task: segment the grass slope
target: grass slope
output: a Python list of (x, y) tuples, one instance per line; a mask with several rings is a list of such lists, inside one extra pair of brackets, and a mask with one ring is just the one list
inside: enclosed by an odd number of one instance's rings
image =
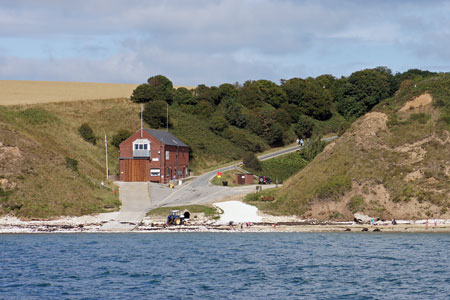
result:
[[(327, 146), (323, 152), (311, 163), (300, 172), (286, 182), (282, 189), (275, 191), (277, 201), (260, 205), (267, 211), (277, 214), (294, 214), (323, 219), (353, 219), (352, 213), (358, 211), (380, 218), (414, 218), (449, 217), (450, 193), (450, 132), (450, 76), (446, 75), (416, 82), (406, 81), (395, 96), (379, 104), (372, 112), (357, 120), (341, 138)], [(433, 98), (432, 104), (400, 111), (406, 102), (428, 92)]]
[[(107, 188), (101, 189), (99, 184), (105, 177), (105, 150), (103, 140), (105, 134), (110, 138), (122, 128), (134, 132), (139, 129), (140, 123), (139, 118), (140, 106), (131, 102), (127, 99), (114, 99), (40, 104), (17, 106), (0, 106), (0, 189), (0, 214), (11, 213), (23, 217), (44, 218), (62, 215), (80, 215), (117, 209), (120, 204), (113, 194), (114, 185), (107, 183)], [(237, 144), (215, 134), (209, 130), (207, 121), (186, 113), (175, 107), (169, 111), (173, 126), (170, 131), (191, 147), (191, 168), (196, 174), (214, 166), (227, 163), (240, 158), (244, 149)], [(93, 145), (86, 142), (79, 136), (78, 129), (82, 123), (89, 123), (97, 137), (97, 144)], [(119, 174), (118, 158), (118, 149), (110, 145), (109, 150), (109, 160), (110, 174)], [(77, 163), (76, 169), (73, 168), (73, 162)]]

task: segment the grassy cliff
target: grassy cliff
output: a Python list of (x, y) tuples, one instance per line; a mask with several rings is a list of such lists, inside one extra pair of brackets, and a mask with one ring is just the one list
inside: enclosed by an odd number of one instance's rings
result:
[(282, 189), (276, 192), (276, 202), (260, 205), (267, 211), (278, 214), (294, 214), (322, 219), (352, 219), (355, 212), (361, 212), (375, 217), (386, 218), (450, 218), (450, 76), (443, 75), (419, 81), (405, 81), (394, 97), (385, 100), (375, 107), (373, 111), (358, 119), (342, 137), (330, 144), (305, 168), (286, 182)]
[[(103, 190), (99, 184), (105, 177), (105, 148), (103, 140), (105, 133), (110, 138), (123, 128), (132, 132), (139, 130), (140, 122), (139, 116), (140, 106), (126, 99), (97, 100), (14, 106), (0, 106), (0, 214), (11, 213), (22, 217), (43, 218), (61, 215), (80, 215), (117, 209), (120, 204), (113, 191), (115, 187), (109, 182)], [(183, 112), (181, 109), (171, 107), (169, 111), (172, 125), (171, 131), (191, 148), (191, 168), (195, 173), (199, 173), (210, 167), (241, 158), (242, 148), (208, 129), (208, 121)], [(92, 128), (97, 139), (96, 145), (84, 141), (77, 130), (84, 122)], [(118, 149), (109, 144), (109, 160), (110, 174), (118, 174)], [(248, 138), (259, 140), (255, 135)]]

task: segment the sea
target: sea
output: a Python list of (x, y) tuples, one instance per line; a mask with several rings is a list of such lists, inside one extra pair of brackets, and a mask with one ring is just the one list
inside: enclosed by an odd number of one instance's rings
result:
[(0, 299), (219, 299), (450, 299), (450, 234), (419, 234), (361, 233), (348, 232), (342, 233), (134, 233), (110, 234), (0, 234)]

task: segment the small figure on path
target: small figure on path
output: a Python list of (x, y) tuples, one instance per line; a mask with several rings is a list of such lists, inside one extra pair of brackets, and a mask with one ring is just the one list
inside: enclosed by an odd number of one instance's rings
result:
[(103, 189), (104, 185), (104, 182), (102, 180), (101, 182), (101, 186)]
[(395, 219), (392, 220), (392, 225), (396, 225), (397, 223)]
[(427, 218), (426, 221), (426, 229), (428, 229), (429, 220)]
[(300, 142), (301, 147), (303, 147), (304, 143), (303, 139), (301, 139)]
[(298, 137), (296, 141), (297, 145), (301, 144), (300, 143), (300, 139)]
[(437, 221), (438, 220), (434, 219), (434, 227), (437, 227)]

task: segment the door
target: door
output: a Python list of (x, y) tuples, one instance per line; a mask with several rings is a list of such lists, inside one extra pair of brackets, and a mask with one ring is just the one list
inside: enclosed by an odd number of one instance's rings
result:
[(142, 160), (130, 159), (126, 161), (125, 168), (125, 181), (128, 182), (142, 182), (149, 181), (147, 176), (146, 169), (147, 160)]

